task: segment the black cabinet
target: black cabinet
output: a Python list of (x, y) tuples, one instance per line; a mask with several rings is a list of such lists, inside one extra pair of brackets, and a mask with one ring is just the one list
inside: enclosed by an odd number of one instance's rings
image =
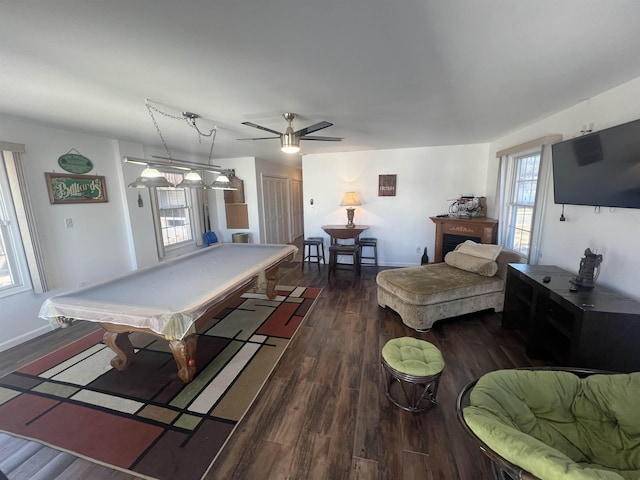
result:
[[(533, 358), (544, 359), (560, 365), (608, 370), (623, 372), (640, 371), (640, 302), (599, 285), (589, 289), (581, 288), (577, 291), (570, 291), (570, 281), (575, 275), (556, 266), (509, 264), (502, 321), (503, 327), (523, 329), (526, 335), (527, 355)], [(543, 277), (552, 278), (548, 283), (543, 283)]]

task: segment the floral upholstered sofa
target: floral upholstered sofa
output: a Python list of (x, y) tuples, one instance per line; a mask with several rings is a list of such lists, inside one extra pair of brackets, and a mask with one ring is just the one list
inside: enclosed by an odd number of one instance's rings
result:
[(514, 252), (503, 251), (500, 245), (478, 244), (468, 239), (446, 255), (443, 263), (430, 264), (417, 267), (390, 269), (379, 272), (376, 279), (378, 304), (382, 307), (389, 307), (398, 313), (406, 325), (418, 331), (425, 331), (430, 329), (436, 321), (482, 310), (493, 309), (498, 312), (502, 311), (508, 263), (520, 263), (520, 256)]

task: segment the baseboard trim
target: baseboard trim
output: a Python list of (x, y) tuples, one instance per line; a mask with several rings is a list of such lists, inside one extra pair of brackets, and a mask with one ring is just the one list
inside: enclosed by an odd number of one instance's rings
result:
[(52, 327), (48, 325), (44, 325), (44, 326), (8, 340), (4, 342), (0, 343), (0, 352), (4, 351), (19, 345), (27, 341), (47, 333), (51, 331)]

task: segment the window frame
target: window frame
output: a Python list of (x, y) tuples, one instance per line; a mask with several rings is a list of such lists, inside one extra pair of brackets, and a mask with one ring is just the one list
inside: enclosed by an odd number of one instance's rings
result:
[(533, 231), (528, 258), (523, 258), (525, 263), (537, 264), (542, 256), (541, 246), (542, 238), (542, 226), (547, 207), (549, 190), (552, 183), (552, 145), (563, 140), (563, 134), (550, 134), (545, 136), (533, 139), (517, 145), (498, 150), (495, 155), (500, 161), (499, 171), (496, 195), (498, 199), (499, 213), (499, 243), (504, 246), (507, 200), (508, 175), (512, 157), (528, 153), (540, 149), (541, 157), (533, 219)]
[(0, 161), (0, 241), (4, 247), (11, 279), (11, 283), (6, 286), (0, 286), (0, 298), (4, 298), (21, 293), (32, 290), (33, 288), (29, 271), (26, 252), (24, 248), (22, 236), (20, 230), (16, 209), (13, 199), (7, 170), (4, 161)]
[[(505, 203), (504, 207), (507, 211), (504, 217), (507, 221), (504, 230), (503, 243), (504, 247), (517, 253), (523, 258), (530, 259), (532, 249), (537, 205), (539, 197), (538, 192), (540, 185), (541, 168), (543, 159), (542, 147), (529, 149), (510, 155), (508, 160), (509, 164), (508, 170)], [(535, 179), (527, 178), (526, 173), (522, 174), (521, 167), (524, 161), (537, 156), (537, 166), (535, 173)], [(525, 182), (530, 185), (535, 183), (532, 194), (528, 195), (530, 202), (526, 203), (521, 200), (523, 191), (517, 188)], [(516, 248), (517, 237), (528, 233), (529, 238), (526, 249)], [(525, 215), (529, 214), (528, 229), (522, 228), (517, 219), (519, 211)]]
[[(162, 259), (174, 252), (185, 248), (197, 245), (198, 231), (196, 224), (198, 218), (194, 211), (194, 205), (198, 205), (197, 196), (195, 199), (191, 188), (165, 187), (153, 187), (151, 194), (151, 206), (153, 214), (154, 227), (157, 247), (158, 257)], [(184, 190), (186, 206), (181, 208), (186, 208), (189, 220), (191, 238), (187, 240), (182, 241), (165, 245), (163, 233), (163, 229), (161, 217), (161, 212), (168, 209), (161, 208), (160, 191)], [(184, 173), (168, 172), (163, 172), (169, 181), (177, 185), (184, 177)]]

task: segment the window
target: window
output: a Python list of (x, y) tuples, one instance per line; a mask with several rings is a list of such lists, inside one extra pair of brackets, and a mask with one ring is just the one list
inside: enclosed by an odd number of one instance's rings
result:
[(505, 248), (519, 253), (526, 263), (537, 264), (541, 258), (542, 222), (545, 212), (549, 186), (551, 179), (551, 145), (562, 140), (562, 135), (555, 134), (542, 137), (498, 151), (496, 155), (500, 160), (499, 191), (499, 241)]
[(504, 240), (504, 246), (517, 252), (525, 258), (529, 257), (531, 243), (538, 176), (540, 169), (541, 151), (514, 157), (511, 182), (511, 193), (506, 217), (507, 221)]
[[(163, 188), (156, 188), (158, 226), (161, 234), (163, 247), (168, 248), (188, 242), (193, 242), (194, 236), (192, 225), (192, 211), (190, 194), (189, 189), (177, 188)], [(183, 175), (179, 173), (166, 173), (165, 176), (172, 183), (177, 184), (182, 181)]]
[(10, 189), (7, 173), (2, 161), (0, 161), (0, 298), (31, 289), (26, 259)]

